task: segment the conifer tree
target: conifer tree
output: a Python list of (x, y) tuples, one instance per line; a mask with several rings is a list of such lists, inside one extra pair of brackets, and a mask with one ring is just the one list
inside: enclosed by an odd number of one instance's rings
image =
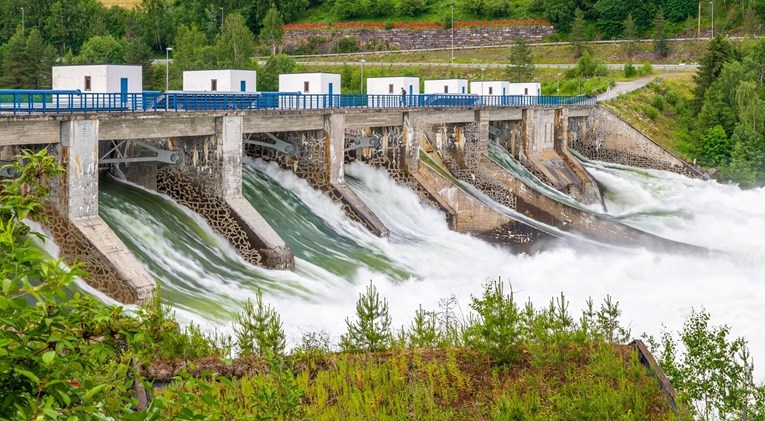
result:
[(632, 58), (637, 52), (637, 29), (636, 24), (631, 14), (629, 14), (623, 25), (624, 27), (623, 35), (623, 39), (626, 41), (625, 46), (625, 52), (628, 58)]
[(262, 291), (257, 291), (255, 304), (248, 298), (243, 313), (239, 313), (236, 317), (236, 324), (234, 328), (238, 347), (243, 355), (255, 355), (267, 357), (271, 357), (283, 354), (286, 346), (285, 337), (279, 315), (271, 305), (263, 302)]
[(507, 70), (508, 76), (516, 82), (528, 82), (534, 79), (535, 71), (535, 66), (533, 62), (533, 54), (531, 48), (525, 38), (519, 37), (515, 41), (511, 48), (509, 60), (510, 62), (510, 66)]
[(585, 50), (584, 42), (586, 41), (585, 22), (584, 12), (581, 9), (577, 8), (574, 14), (574, 19), (572, 23), (569, 39), (572, 44), (576, 58), (579, 58)]
[(263, 44), (271, 45), (271, 55), (277, 55), (277, 48), (282, 42), (284, 34), (283, 22), (281, 14), (273, 2), (263, 21), (263, 28), (260, 33), (260, 39)]
[(666, 29), (666, 23), (662, 9), (660, 8), (657, 12), (654, 22), (654, 52), (660, 57), (667, 57), (669, 53), (669, 48)]
[(348, 351), (382, 351), (388, 349), (392, 343), (391, 320), (388, 308), (388, 302), (384, 297), (381, 301), (377, 290), (371, 281), (365, 293), (360, 295), (356, 305), (356, 314), (357, 320), (352, 321), (346, 318), (347, 332), (341, 336), (340, 345), (341, 349)]

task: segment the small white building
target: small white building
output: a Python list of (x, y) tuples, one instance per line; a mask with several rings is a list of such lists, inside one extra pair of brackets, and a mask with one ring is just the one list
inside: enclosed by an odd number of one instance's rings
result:
[(407, 95), (418, 95), (420, 92), (420, 87), (419, 78), (415, 77), (381, 77), (379, 78), (367, 78), (366, 82), (367, 86), (366, 93), (370, 95), (400, 95), (403, 89), (406, 91)]
[(443, 80), (426, 80), (424, 83), (424, 94), (467, 94), (468, 82), (466, 79), (447, 79)]
[(79, 90), (84, 93), (143, 93), (142, 76), (142, 66), (138, 65), (73, 65), (69, 66), (53, 66), (52, 71), (52, 90)]
[(537, 96), (541, 96), (541, 82), (531, 82), (529, 83), (509, 83), (508, 91), (507, 95)]
[(510, 83), (506, 81), (481, 81), (477, 82), (470, 82), (470, 93), (485, 96), (500, 96), (509, 95), (509, 87)]
[(183, 90), (197, 92), (256, 92), (256, 71), (250, 70), (238, 70), (227, 69), (223, 70), (209, 70), (183, 71)]
[[(420, 94), (420, 82), (418, 77), (382, 77), (380, 78), (366, 78), (367, 87), (366, 92), (369, 96), (367, 99), (369, 107), (392, 107), (416, 104), (416, 96)], [(402, 92), (406, 92), (406, 96), (402, 97)], [(387, 96), (392, 94), (392, 98)]]
[(305, 95), (314, 94), (320, 95), (329, 94), (341, 94), (341, 78), (340, 74), (326, 73), (300, 73), (298, 74), (281, 74), (279, 77), (279, 92), (299, 92)]
[(327, 73), (301, 73), (297, 74), (281, 74), (279, 77), (279, 92), (284, 93), (295, 93), (295, 96), (279, 96), (279, 104), (281, 108), (291, 108), (310, 109), (336, 107), (340, 105), (340, 98), (335, 96), (341, 94), (341, 78), (340, 74)]

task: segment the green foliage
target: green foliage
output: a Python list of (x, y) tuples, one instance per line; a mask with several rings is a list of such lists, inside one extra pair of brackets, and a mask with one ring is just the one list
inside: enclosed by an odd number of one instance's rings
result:
[(497, 363), (502, 364), (517, 361), (520, 354), (518, 347), (522, 342), (519, 309), (514, 300), (512, 289), (509, 294), (505, 294), (504, 283), (499, 279), (484, 285), (483, 295), (479, 297), (472, 297), (470, 307), (477, 313), (477, 317), (466, 329), (466, 343), (470, 346), (487, 354)]
[(123, 64), (126, 60), (126, 52), (127, 46), (124, 40), (117, 39), (110, 35), (104, 36), (95, 36), (88, 39), (83, 45), (79, 55), (75, 59), (75, 63), (82, 64)]
[(651, 64), (649, 61), (645, 61), (638, 67), (637, 72), (638, 76), (644, 76), (649, 75), (653, 73), (653, 69)]
[(638, 34), (636, 24), (633, 18), (631, 12), (623, 23), (623, 28), (622, 39), (626, 40), (625, 45), (625, 52), (628, 58), (632, 58), (637, 52), (638, 48), (637, 39), (638, 41)]
[(280, 54), (269, 57), (267, 61), (265, 67), (258, 77), (259, 90), (262, 91), (271, 92), (278, 91), (279, 81), (279, 75), (282, 74), (293, 73), (295, 66), (295, 61), (290, 57), (284, 54)]
[(303, 419), (305, 411), (301, 401), (303, 392), (292, 373), (292, 367), (279, 357), (268, 362), (267, 370), (263, 373), (232, 380), (225, 377), (201, 378), (192, 377), (187, 373), (183, 373), (172, 385), (157, 391), (148, 409), (142, 414), (140, 419), (160, 420), (164, 419), (235, 420), (251, 419), (260, 420), (280, 420)]
[(586, 48), (583, 42), (587, 41), (587, 35), (585, 31), (585, 19), (583, 11), (581, 9), (577, 8), (574, 13), (574, 19), (571, 26), (571, 31), (569, 37), (570, 42), (572, 43), (575, 55), (578, 58), (582, 56)]
[(637, 75), (637, 71), (635, 67), (632, 63), (626, 63), (623, 70), (625, 78), (633, 78)]
[(416, 312), (407, 335), (407, 346), (411, 348), (430, 348), (438, 346), (439, 334), (437, 327), (436, 313), (432, 312), (427, 312), (420, 306)]
[(721, 36), (717, 36), (710, 41), (707, 52), (702, 58), (699, 63), (699, 68), (696, 76), (694, 80), (696, 84), (694, 104), (693, 102), (694, 113), (698, 113), (701, 110), (704, 100), (706, 92), (717, 78), (721, 72), (725, 63), (735, 59), (735, 50), (731, 43), (725, 38)]
[(263, 21), (263, 28), (259, 34), (260, 42), (271, 46), (271, 55), (275, 55), (277, 52), (277, 47), (282, 43), (284, 35), (283, 20), (281, 14), (274, 3), (272, 4)]
[(663, 58), (669, 56), (669, 46), (665, 20), (663, 10), (659, 9), (654, 20), (654, 42), (653, 40), (654, 51), (658, 56)]
[(245, 304), (243, 313), (237, 314), (234, 329), (236, 336), (236, 342), (241, 355), (253, 355), (270, 358), (284, 354), (286, 345), (285, 337), (279, 315), (271, 305), (263, 303), (262, 292), (258, 289), (255, 305), (249, 298)]
[(248, 69), (253, 67), (253, 63), (252, 59), (255, 51), (255, 41), (252, 33), (247, 26), (243, 17), (238, 14), (228, 14), (221, 29), (221, 33), (216, 37), (215, 44), (216, 66), (221, 68), (244, 69)]
[(510, 49), (509, 61), (510, 65), (507, 69), (507, 76), (514, 82), (529, 82), (534, 80), (536, 72), (531, 48), (525, 38), (519, 37), (514, 42)]
[(22, 89), (50, 89), (51, 68), (55, 55), (52, 47), (44, 43), (40, 33), (35, 29), (31, 29), (26, 36), (18, 30), (2, 48), (2, 76), (0, 76), (0, 84), (3, 88)]
[(755, 385), (752, 377), (753, 365), (747, 350), (746, 341), (742, 338), (729, 339), (730, 331), (728, 326), (711, 326), (709, 313), (704, 310), (698, 311), (694, 309), (686, 321), (676, 340), (671, 333), (663, 332), (660, 343), (649, 340), (657, 354), (662, 367), (679, 393), (679, 398), (689, 404), (699, 419), (739, 419), (744, 418), (759, 419), (765, 415), (763, 411), (764, 387)]
[(412, 17), (417, 16), (421, 14), (426, 10), (427, 6), (427, 2), (424, 0), (398, 0), (397, 12), (402, 16), (407, 16)]
[(587, 79), (597, 76), (603, 77), (607, 76), (608, 72), (607, 68), (601, 60), (593, 58), (587, 50), (585, 50), (577, 62), (576, 67), (566, 72), (567, 78), (577, 78), (579, 77)]
[(714, 166), (724, 165), (729, 162), (732, 149), (732, 145), (727, 136), (722, 126), (719, 124), (708, 129), (701, 140), (702, 154), (702, 162), (707, 165)]
[(382, 351), (389, 348), (392, 340), (391, 323), (387, 301), (384, 297), (381, 302), (378, 291), (371, 281), (365, 293), (360, 295), (356, 305), (356, 319), (353, 323), (350, 319), (346, 319), (347, 332), (341, 336), (340, 347), (346, 351)]
[(351, 53), (359, 51), (360, 47), (359, 46), (359, 42), (357, 38), (353, 36), (345, 36), (339, 40), (338, 44), (333, 50), (333, 52), (338, 53)]

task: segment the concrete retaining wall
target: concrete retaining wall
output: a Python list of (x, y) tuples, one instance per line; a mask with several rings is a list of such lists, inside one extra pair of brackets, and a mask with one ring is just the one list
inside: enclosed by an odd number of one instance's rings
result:
[(670, 171), (696, 178), (701, 177), (701, 173), (677, 156), (669, 152), (639, 131), (601, 105), (592, 109), (589, 117), (577, 117), (569, 118), (568, 131), (568, 145), (590, 159), (643, 168), (649, 168)]

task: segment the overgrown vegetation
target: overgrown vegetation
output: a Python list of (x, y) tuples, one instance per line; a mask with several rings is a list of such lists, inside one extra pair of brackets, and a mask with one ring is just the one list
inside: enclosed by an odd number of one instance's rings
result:
[[(442, 299), (437, 310), (418, 309), (409, 327), (393, 330), (385, 298), (380, 296), (373, 283), (359, 297), (355, 319), (349, 319), (340, 346), (348, 352), (338, 353), (326, 332), (308, 332), (290, 355), (285, 355), (285, 339), (278, 313), (258, 294), (237, 318), (233, 336), (203, 333), (196, 325), (180, 328), (159, 295), (133, 313), (79, 294), (68, 297), (61, 291), (82, 273), (76, 266), (71, 270), (43, 255), (31, 242), (26, 217), (42, 218), (40, 200), (49, 193), (45, 180), (62, 172), (58, 164), (43, 151), (24, 153), (23, 164), (12, 164), (19, 177), (2, 181), (0, 196), (0, 276), (4, 293), (0, 298), (0, 419), (122, 419), (129, 420), (190, 419), (523, 419), (649, 419), (686, 418), (685, 412), (674, 413), (632, 349), (623, 345), (630, 333), (621, 326), (619, 305), (608, 296), (598, 308), (590, 299), (580, 315), (573, 314), (563, 294), (542, 307), (517, 302), (510, 285), (500, 280), (487, 282), (481, 295), (470, 298), (471, 314), (458, 317), (455, 297)], [(671, 336), (662, 336), (662, 361), (693, 413), (763, 416), (762, 391), (751, 378), (752, 365), (742, 339), (727, 340), (728, 329), (709, 328), (707, 313), (693, 313), (681, 338), (687, 354), (681, 360)], [(151, 379), (172, 382), (152, 392), (148, 407), (139, 406), (140, 384), (152, 391)]]
[(650, 91), (634, 93), (609, 105), (623, 117), (663, 145), (704, 167), (719, 169), (721, 179), (733, 181), (745, 187), (757, 186), (765, 183), (765, 120), (761, 111), (765, 105), (763, 86), (765, 71), (765, 41), (760, 40), (734, 45), (724, 38), (718, 37), (709, 42), (707, 51), (700, 61), (700, 67), (693, 80), (695, 86), (691, 93), (688, 86), (693, 86), (687, 78), (681, 83), (657, 83), (649, 86)]

